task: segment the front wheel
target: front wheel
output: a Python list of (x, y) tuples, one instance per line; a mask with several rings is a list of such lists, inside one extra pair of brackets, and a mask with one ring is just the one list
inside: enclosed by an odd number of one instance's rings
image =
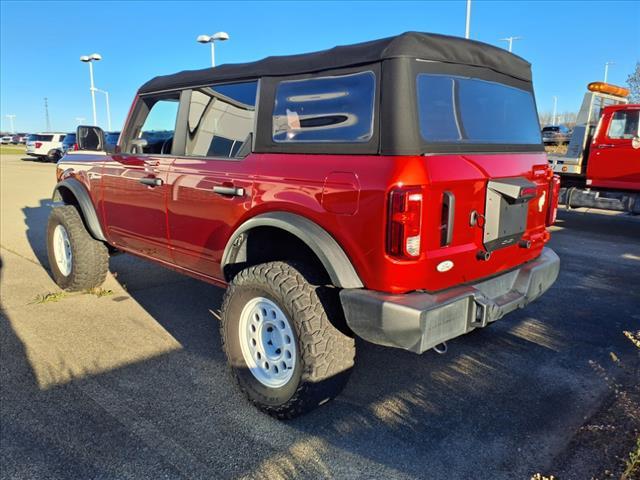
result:
[(95, 239), (89, 234), (77, 209), (72, 204), (52, 208), (49, 218), (47, 229), (47, 247), (49, 264), (54, 281), (61, 288), (68, 291), (78, 291), (98, 287), (104, 282), (108, 269), (108, 250), (105, 244)]
[(338, 330), (328, 317), (335, 308), (326, 303), (337, 300), (318, 296), (319, 287), (312, 284), (301, 270), (285, 262), (271, 262), (246, 268), (236, 275), (225, 294), (222, 310), (221, 333), (225, 353), (241, 389), (256, 406), (270, 415), (283, 419), (292, 418), (319, 406), (338, 395), (346, 383), (354, 363), (355, 349), (354, 339)]

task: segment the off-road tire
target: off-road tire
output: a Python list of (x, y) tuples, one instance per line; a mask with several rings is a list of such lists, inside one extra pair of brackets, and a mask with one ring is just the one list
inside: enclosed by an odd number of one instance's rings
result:
[[(68, 291), (80, 291), (100, 286), (105, 280), (108, 269), (109, 256), (107, 247), (104, 243), (93, 238), (87, 230), (83, 221), (76, 207), (71, 205), (65, 205), (52, 208), (49, 218), (47, 229), (47, 250), (50, 269), (54, 280), (59, 287)], [(66, 230), (71, 248), (72, 255), (71, 272), (65, 276), (59, 269), (55, 259), (53, 244), (53, 233), (57, 225), (62, 225)]]
[[(313, 285), (314, 274), (303, 266), (277, 261), (252, 266), (240, 271), (230, 283), (223, 300), (220, 329), (223, 348), (232, 371), (241, 389), (253, 404), (266, 413), (280, 419), (291, 419), (313, 409), (336, 397), (345, 386), (354, 364), (355, 344), (353, 337), (340, 331), (330, 320), (329, 316), (336, 317), (337, 295), (319, 295), (320, 290), (328, 287)], [(296, 362), (292, 378), (281, 388), (270, 388), (259, 382), (249, 369), (242, 353), (239, 333), (240, 315), (246, 303), (258, 296), (271, 300), (285, 313), (293, 330), (297, 349)]]

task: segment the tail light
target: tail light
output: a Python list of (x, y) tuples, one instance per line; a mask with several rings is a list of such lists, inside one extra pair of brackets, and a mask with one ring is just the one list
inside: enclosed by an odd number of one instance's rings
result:
[(42, 144), (42, 142), (35, 142), (35, 148), (37, 149), (41, 148)]
[(550, 180), (549, 195), (549, 207), (547, 212), (546, 225), (550, 226), (554, 224), (556, 220), (558, 207), (560, 186), (560, 177), (557, 175), (553, 175)]
[(420, 256), (421, 246), (421, 225), (423, 196), (421, 187), (401, 187), (390, 192), (389, 199), (387, 236), (387, 253), (395, 257), (409, 259), (414, 259)]
[(77, 143), (74, 143), (72, 149), (73, 151), (77, 151), (79, 150), (78, 145)]

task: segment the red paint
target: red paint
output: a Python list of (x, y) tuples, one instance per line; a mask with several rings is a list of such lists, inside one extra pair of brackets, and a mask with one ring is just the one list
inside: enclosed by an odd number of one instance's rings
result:
[[(90, 167), (92, 180), (82, 180), (90, 191), (109, 242), (124, 250), (152, 259), (202, 279), (221, 284), (223, 280), (220, 263), (225, 245), (235, 230), (245, 221), (258, 214), (273, 211), (286, 211), (301, 215), (318, 224), (334, 237), (348, 255), (366, 288), (397, 293), (420, 289), (435, 291), (497, 274), (537, 257), (549, 237), (545, 230), (549, 204), (550, 177), (547, 173), (547, 159), (545, 153), (409, 156), (270, 154), (251, 154), (243, 160), (228, 160), (146, 155), (142, 156), (117, 154), (102, 156), (79, 153), (64, 158), (59, 165), (60, 170), (72, 169), (72, 177)], [(521, 175), (537, 185), (536, 196), (529, 203), (528, 225), (524, 237), (532, 242), (531, 248), (525, 249), (515, 245), (495, 251), (487, 262), (476, 260), (476, 253), (482, 246), (482, 228), (470, 225), (471, 211), (483, 214), (487, 180)], [(386, 253), (389, 192), (403, 185), (420, 186), (422, 191), (421, 252), (417, 259), (396, 259)], [(444, 191), (452, 192), (456, 198), (454, 238), (449, 246), (440, 247), (442, 200)], [(215, 185), (241, 187), (246, 191), (244, 197), (226, 197), (212, 192)], [(139, 183), (140, 178), (163, 179), (163, 186), (151, 187)], [(446, 260), (454, 262), (454, 268), (442, 274), (435, 267)], [(539, 200), (544, 191), (546, 198), (541, 207)]]
[(590, 181), (589, 186), (594, 188), (633, 191), (640, 191), (640, 149), (633, 148), (631, 138), (620, 139), (608, 137), (608, 132), (611, 121), (615, 112), (629, 110), (640, 110), (640, 104), (614, 105), (605, 107), (602, 112), (599, 128), (591, 144), (587, 166), (586, 180)]
[(323, 207), (327, 212), (345, 215), (353, 215), (357, 213), (359, 204), (360, 186), (356, 175), (349, 172), (331, 172), (324, 180), (321, 203)]

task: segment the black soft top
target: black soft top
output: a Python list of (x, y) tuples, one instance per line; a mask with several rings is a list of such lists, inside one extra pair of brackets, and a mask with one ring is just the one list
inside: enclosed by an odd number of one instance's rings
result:
[(175, 74), (155, 77), (140, 88), (139, 93), (146, 93), (200, 86), (218, 82), (252, 79), (268, 76), (286, 76), (309, 73), (374, 63), (387, 59), (406, 57), (430, 61), (487, 68), (522, 81), (531, 82), (530, 64), (524, 59), (505, 50), (485, 43), (461, 38), (437, 34), (414, 32), (407, 32), (396, 36), (345, 46), (339, 46), (318, 52), (286, 56), (272, 56), (258, 61), (241, 64), (227, 64), (212, 68), (183, 71)]

